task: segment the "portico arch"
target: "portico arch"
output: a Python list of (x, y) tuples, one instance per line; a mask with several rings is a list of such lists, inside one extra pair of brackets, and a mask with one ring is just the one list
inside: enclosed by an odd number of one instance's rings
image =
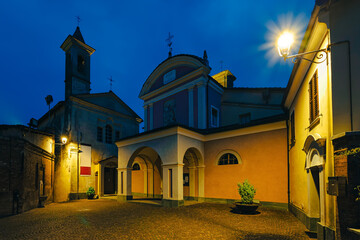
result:
[[(162, 163), (161, 159), (158, 153), (153, 148), (144, 146), (135, 150), (128, 160), (128, 161), (123, 160), (119, 165), (118, 171), (119, 179), (119, 191), (120, 199), (126, 200), (133, 199), (133, 191), (135, 196), (140, 197), (161, 198), (162, 194), (162, 171), (161, 167)], [(140, 170), (133, 170), (134, 163), (140, 164)]]
[(204, 169), (203, 158), (200, 152), (197, 148), (192, 147), (187, 149), (184, 155), (183, 160), (183, 164), (184, 164), (183, 168), (184, 178), (183, 189), (184, 199), (189, 200), (198, 200), (204, 197)]

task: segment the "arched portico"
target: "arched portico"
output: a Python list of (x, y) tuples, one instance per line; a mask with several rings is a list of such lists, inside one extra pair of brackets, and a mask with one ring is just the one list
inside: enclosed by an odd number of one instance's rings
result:
[(187, 149), (184, 155), (183, 160), (184, 165), (183, 168), (184, 176), (183, 191), (185, 200), (198, 200), (204, 198), (204, 169), (203, 158), (199, 150), (193, 147), (188, 149)]
[[(186, 168), (189, 173), (196, 176), (191, 178), (197, 183), (192, 182), (191, 191), (191, 196), (204, 198), (204, 166), (203, 155), (204, 149), (202, 141), (187, 135), (190, 135), (188, 131), (176, 126), (157, 132), (144, 134), (120, 141), (116, 143), (118, 147), (118, 201), (125, 201), (133, 198), (132, 191), (132, 171), (133, 163), (137, 161), (141, 165), (144, 172), (143, 179), (143, 183), (144, 192), (151, 196), (152, 192), (156, 197), (156, 178), (152, 178), (152, 172), (158, 169), (162, 182), (160, 194), (162, 193), (162, 202), (163, 206), (175, 207), (183, 205), (184, 201), (183, 173), (184, 167), (184, 163), (188, 164)], [(153, 191), (150, 186), (155, 186)], [(186, 157), (185, 163), (184, 156)]]

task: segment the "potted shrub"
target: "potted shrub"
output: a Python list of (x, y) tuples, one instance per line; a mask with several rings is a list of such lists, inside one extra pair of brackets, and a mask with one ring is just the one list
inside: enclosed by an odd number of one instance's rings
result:
[(246, 180), (242, 183), (238, 183), (238, 191), (241, 197), (241, 201), (239, 202), (235, 202), (236, 210), (237, 212), (244, 213), (255, 213), (257, 209), (260, 205), (260, 203), (258, 203), (254, 202), (254, 197), (256, 193), (256, 190), (253, 185), (250, 184), (248, 180)]
[(89, 187), (88, 191), (86, 192), (88, 199), (93, 199), (95, 195), (95, 191), (93, 187)]

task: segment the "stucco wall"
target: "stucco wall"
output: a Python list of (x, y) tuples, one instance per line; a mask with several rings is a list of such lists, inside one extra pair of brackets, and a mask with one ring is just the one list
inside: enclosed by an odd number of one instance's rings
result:
[[(307, 69), (298, 73), (299, 76), (303, 75), (303, 82), (298, 91), (289, 111), (290, 115), (293, 111), (295, 115), (295, 144), (291, 146), (289, 151), (290, 193), (290, 203), (298, 208), (302, 211), (309, 217), (321, 217), (321, 223), (334, 228), (335, 224), (334, 208), (335, 206), (335, 198), (327, 194), (325, 187), (328, 177), (334, 175), (333, 170), (333, 147), (331, 142), (332, 130), (332, 108), (331, 75), (328, 67), (331, 63), (331, 55), (329, 52), (328, 59), (328, 63), (314, 64)], [(325, 145), (326, 151), (324, 157), (325, 164), (321, 172), (319, 184), (324, 186), (319, 188), (319, 194), (314, 188), (314, 180), (312, 176), (311, 170), (306, 170), (305, 165), (307, 156), (303, 149), (306, 139), (310, 135), (325, 139)], [(319, 123), (310, 129), (309, 114), (309, 82), (317, 70), (318, 77)], [(328, 44), (328, 37), (324, 38), (323, 35), (326, 29), (324, 23), (315, 29), (319, 30), (314, 34), (314, 38), (323, 40), (320, 44), (319, 48), (325, 48)], [(320, 203), (320, 208), (315, 205)], [(321, 197), (317, 197), (318, 193)]]
[[(237, 189), (237, 183), (242, 182), (247, 179), (253, 184), (257, 191), (255, 198), (263, 201), (287, 203), (287, 165), (286, 142), (286, 129), (281, 129), (259, 133), (205, 142), (205, 197), (212, 198), (240, 199)], [(222, 151), (228, 149), (235, 151), (241, 156), (241, 164), (235, 165), (217, 165), (217, 161), (216, 156)]]

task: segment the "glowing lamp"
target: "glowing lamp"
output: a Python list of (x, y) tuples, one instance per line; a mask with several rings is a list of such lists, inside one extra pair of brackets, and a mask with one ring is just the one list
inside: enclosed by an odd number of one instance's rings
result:
[(62, 144), (66, 144), (68, 139), (67, 138), (66, 136), (62, 136), (61, 139)]
[(293, 44), (294, 40), (294, 38), (292, 34), (288, 32), (284, 32), (279, 38), (277, 42), (278, 52), (279, 50), (279, 55), (285, 59), (286, 61), (286, 57), (290, 54), (291, 45)]

